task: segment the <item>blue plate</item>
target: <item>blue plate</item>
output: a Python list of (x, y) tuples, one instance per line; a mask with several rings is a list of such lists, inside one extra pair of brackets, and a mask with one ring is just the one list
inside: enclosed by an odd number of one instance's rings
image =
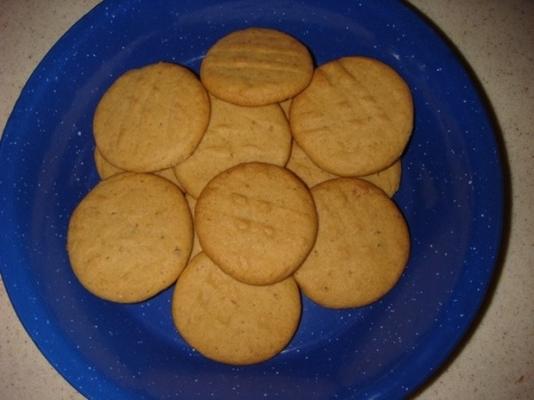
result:
[[(452, 49), (440, 38), (439, 34), (403, 3), (391, 0), (351, 2), (303, 1), (148, 1), (124, 0), (100, 4), (71, 28), (42, 61), (26, 84), (7, 124), (0, 150), (0, 235), (2, 276), (14, 307), (32, 339), (56, 369), (83, 394), (91, 398), (116, 399), (130, 398), (307, 399), (400, 398), (413, 391), (439, 367), (465, 332), (480, 305), (491, 276), (500, 243), (503, 208), (502, 172), (497, 146), (488, 115), (470, 77)], [(270, 361), (254, 366), (237, 368), (208, 361), (185, 344), (173, 327), (170, 310), (170, 289), (150, 301), (135, 305), (118, 305), (98, 299), (84, 290), (73, 276), (65, 249), (66, 228), (72, 209), (98, 180), (93, 161), (92, 117), (97, 102), (108, 86), (125, 70), (162, 60), (184, 64), (198, 71), (202, 57), (215, 40), (232, 31), (248, 26), (274, 27), (290, 33), (310, 47), (318, 64), (343, 56), (357, 54), (375, 57), (393, 66), (409, 83), (415, 100), (416, 118), (414, 135), (404, 157), (402, 186), (395, 198), (409, 222), (413, 246), (411, 260), (399, 284), (385, 298), (369, 307), (342, 311), (326, 310), (303, 298), (303, 317), (299, 330), (287, 349)]]

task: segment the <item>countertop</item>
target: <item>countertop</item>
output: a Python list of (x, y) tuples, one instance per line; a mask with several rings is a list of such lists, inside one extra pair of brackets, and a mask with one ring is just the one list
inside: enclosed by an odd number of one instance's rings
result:
[[(430, 18), (455, 44), (478, 77), (491, 103), (499, 126), (498, 133), (505, 148), (511, 201), (511, 209), (504, 249), (493, 284), (479, 317), (460, 347), (442, 370), (415, 395), (420, 399), (531, 399), (534, 395), (534, 218), (531, 210), (534, 197), (534, 2), (526, 0), (449, 0), (437, 1), (414, 0), (409, 1)], [(22, 87), (33, 70), (48, 50), (72, 24), (97, 4), (98, 0), (1, 0), (0, 13), (0, 126), (2, 130)], [(2, 284), (0, 284), (0, 399), (78, 399), (83, 397), (62, 378), (44, 358), (27, 334), (16, 316)]]

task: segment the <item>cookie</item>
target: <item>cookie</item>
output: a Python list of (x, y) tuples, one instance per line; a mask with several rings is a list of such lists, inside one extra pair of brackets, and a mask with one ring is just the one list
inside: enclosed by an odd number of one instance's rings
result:
[(258, 285), (271, 284), (285, 279), (295, 271), (312, 248), (317, 233), (317, 216), (313, 200), (307, 188), (296, 176), (286, 169), (266, 163), (248, 163), (236, 166), (220, 174), (207, 184), (197, 202), (195, 212), (195, 224), (202, 249), (220, 268), (242, 282)]
[(280, 105), (287, 119), (289, 119), (289, 112), (291, 104), (292, 99), (288, 99), (280, 103)]
[[(337, 176), (322, 169), (311, 161), (311, 159), (307, 156), (299, 145), (294, 140), (291, 155), (286, 167), (292, 171), (308, 185), (309, 188), (327, 180), (337, 178)], [(360, 178), (370, 182), (374, 184), (383, 190), (390, 198), (395, 194), (399, 187), (401, 175), (401, 163), (399, 159), (391, 166), (382, 171), (377, 172)]]
[[(97, 147), (95, 147), (94, 156), (96, 168), (99, 175), (101, 179), (106, 179), (117, 174), (121, 173), (126, 171), (115, 166), (108, 162), (101, 154)], [(173, 169), (170, 168), (158, 171), (152, 173), (166, 179), (173, 183), (183, 190), (182, 186), (180, 184), (177, 180), (175, 175)]]
[(411, 135), (413, 124), (413, 105), (409, 88), (402, 78), (390, 67), (377, 60), (363, 57), (346, 57), (325, 64), (315, 70), (312, 81), (309, 86), (292, 101), (290, 113), (290, 124), (294, 138), (313, 162), (328, 172), (341, 176), (365, 176), (385, 169), (399, 159)]
[(376, 301), (392, 288), (400, 277), (408, 260), (410, 244), (407, 226), (401, 213), (396, 206), (383, 192), (371, 183), (354, 178), (339, 178), (316, 185), (312, 190), (320, 221), (317, 239), (313, 250), (294, 276), (304, 293), (315, 302), (326, 307), (343, 308), (363, 306)]
[(254, 28), (250, 28), (233, 32), (216, 42), (209, 50), (201, 65), (200, 75), (202, 82), (209, 92), (219, 98), (232, 103), (245, 106), (258, 106), (281, 102), (295, 95), (304, 89), (309, 83), (313, 73), (313, 63), (310, 53), (304, 45), (294, 38), (284, 33), (272, 29)]
[(197, 199), (204, 187), (212, 178), (221, 172), (240, 163), (256, 161), (269, 163), (281, 166), (285, 165), (289, 157), (291, 149), (291, 135), (288, 122), (278, 104), (258, 107), (248, 107), (238, 106), (211, 96), (211, 115), (208, 128), (201, 142), (191, 157), (176, 166), (174, 170), (179, 181), (188, 193)]
[(175, 282), (188, 260), (191, 251), (193, 232), (191, 216), (186, 201), (178, 188), (165, 179), (149, 174), (122, 173), (102, 181), (81, 201), (73, 213), (69, 223), (67, 244), (68, 254), (74, 273), (84, 287), (95, 295), (107, 300), (123, 303), (137, 302), (150, 298)]
[[(197, 229), (194, 229), (194, 233), (192, 249), (191, 254), (191, 259), (196, 256), (196, 255), (202, 251), (196, 230)], [(187, 194), (186, 193), (185, 197), (190, 209), (191, 215), (194, 215), (196, 204), (196, 199), (194, 199), (191, 195)]]
[(269, 286), (254, 286), (239, 282), (226, 274), (211, 261), (203, 252), (192, 260), (179, 279), (175, 288), (172, 305), (172, 313), (175, 324), (182, 337), (193, 347), (205, 356), (213, 360), (234, 365), (243, 365), (256, 363), (269, 359), (281, 351), (288, 343), (296, 331), (301, 313), (300, 294), (292, 277)]
[(207, 92), (193, 73), (183, 67), (167, 63), (159, 63), (128, 71), (116, 80), (103, 96), (96, 109), (93, 124), (95, 141), (104, 158), (114, 165), (125, 170), (139, 172), (150, 172), (162, 170), (174, 166), (191, 155), (201, 139), (208, 125), (210, 108)]

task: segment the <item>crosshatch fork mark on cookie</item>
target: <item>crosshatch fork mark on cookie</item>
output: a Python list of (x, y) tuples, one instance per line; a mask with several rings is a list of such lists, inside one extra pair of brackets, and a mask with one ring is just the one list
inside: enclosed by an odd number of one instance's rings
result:
[(249, 195), (244, 194), (236, 192), (231, 192), (230, 197), (233, 203), (241, 207), (244, 206), (249, 206), (256, 207), (260, 211), (266, 213), (272, 212), (274, 208), (286, 211), (292, 214), (297, 214), (303, 217), (309, 218), (310, 214), (296, 209), (279, 204), (276, 204), (275, 202), (264, 199), (256, 198)]
[(331, 65), (336, 67), (333, 72), (325, 68), (316, 72), (321, 74), (330, 85), (329, 90), (341, 97), (350, 111), (349, 112), (341, 107), (335, 107), (331, 109), (337, 114), (333, 121), (342, 121), (353, 115), (360, 115), (362, 109), (367, 117), (373, 119), (375, 123), (379, 123), (384, 124), (384, 128), (393, 124), (391, 119), (379, 104), (378, 100), (374, 98), (367, 88), (352, 74), (348, 72), (347, 68), (343, 66), (341, 62), (335, 62)]

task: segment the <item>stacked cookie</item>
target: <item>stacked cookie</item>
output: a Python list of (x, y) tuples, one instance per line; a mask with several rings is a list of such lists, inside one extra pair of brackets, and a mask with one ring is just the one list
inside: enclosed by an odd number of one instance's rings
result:
[(83, 199), (71, 216), (68, 235), (68, 252), (74, 272), (84, 287), (99, 297), (116, 302), (143, 302), (176, 282), (172, 308), (175, 324), (182, 337), (206, 357), (230, 364), (252, 364), (272, 357), (285, 347), (297, 329), (301, 311), (299, 286), (310, 299), (325, 307), (342, 308), (362, 306), (377, 300), (394, 286), (407, 263), (410, 243), (406, 222), (391, 198), (398, 189), (401, 171), (400, 158), (412, 131), (413, 109), (409, 88), (395, 71), (379, 61), (362, 57), (346, 57), (314, 68), (308, 49), (289, 35), (270, 29), (251, 28), (229, 34), (215, 43), (204, 58), (199, 79), (184, 67), (166, 63), (155, 64), (127, 72), (114, 82), (99, 103), (94, 116), (95, 162), (102, 181)]

